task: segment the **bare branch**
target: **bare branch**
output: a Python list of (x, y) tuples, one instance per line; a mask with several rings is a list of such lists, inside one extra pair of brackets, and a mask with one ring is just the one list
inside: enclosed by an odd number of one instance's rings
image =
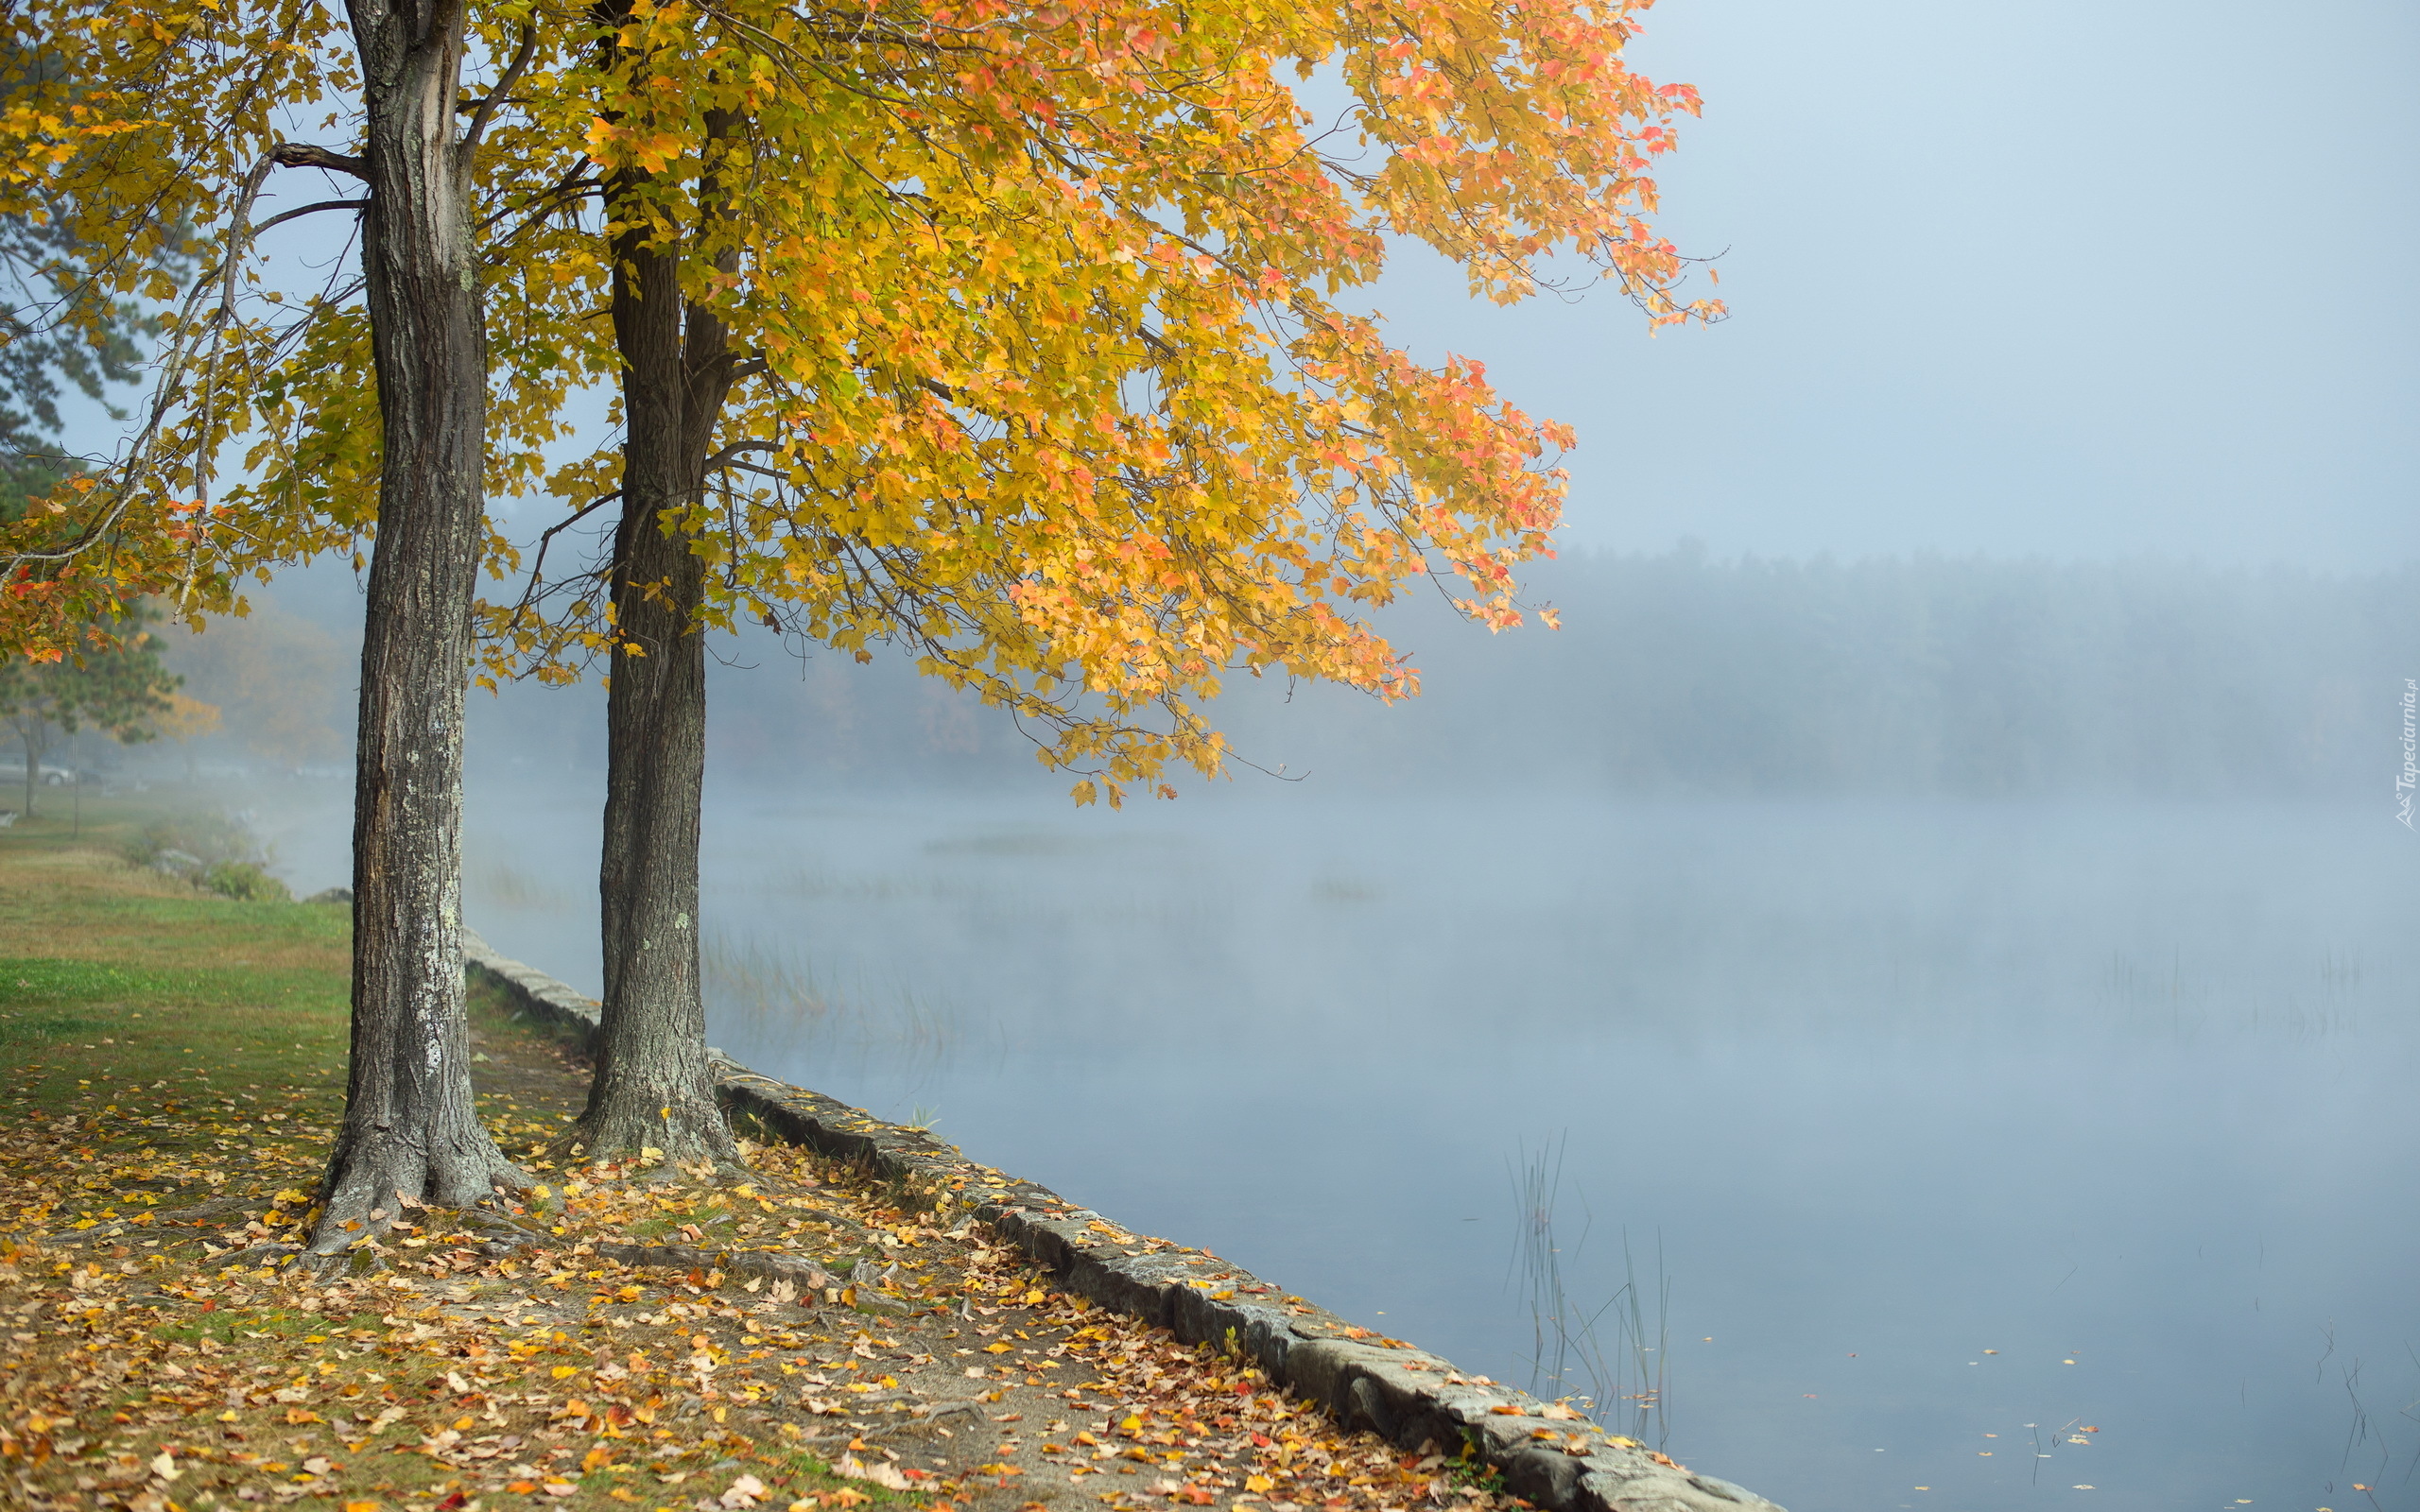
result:
[(783, 482), (788, 481), (788, 475), (758, 465), (723, 456), (719, 460), (711, 459), (705, 471), (709, 472), (727, 471), (736, 471), (749, 472)]
[(315, 167), (346, 174), (368, 181), (369, 168), (366, 159), (338, 153), (327, 148), (308, 144), (282, 143), (271, 149), (264, 162), (280, 166), (294, 167)]
[(779, 451), (783, 443), (771, 440), (753, 439), (732, 442), (703, 460), (705, 471), (713, 471), (732, 462), (738, 456), (747, 453)]
[(222, 320), (233, 314), (236, 271), (251, 232), (249, 216), (262, 183), (278, 160), (274, 151), (254, 165), (244, 178), (231, 218), (224, 264), (220, 270), (221, 293), (218, 315)]
[(366, 209), (370, 202), (366, 198), (322, 201), (282, 213), (253, 226), (251, 230), (254, 235), (282, 223), (315, 213), (337, 210), (360, 211)]
[(499, 249), (510, 243), (551, 212), (558, 203), (570, 197), (588, 193), (601, 187), (601, 180), (580, 178), (581, 170), (594, 165), (584, 155), (576, 159), (572, 167), (556, 184), (521, 204), (500, 208), (479, 221), (478, 229), (483, 234), (510, 215), (525, 212), (534, 212), (521, 225), (498, 237), (489, 238), (487, 259), (492, 261), (499, 255)]
[(532, 562), (528, 584), (508, 623), (508, 629), (517, 627), (524, 613), (540, 594), (545, 555), (553, 538), (605, 505), (620, 498), (623, 490), (616, 489), (596, 498), (567, 517), (545, 529), (540, 537)]
[(534, 58), (538, 37), (536, 26), (533, 22), (525, 24), (515, 54), (495, 84), (477, 104), (475, 112), (464, 135), (462, 146), (465, 153), (475, 149), (497, 111)]

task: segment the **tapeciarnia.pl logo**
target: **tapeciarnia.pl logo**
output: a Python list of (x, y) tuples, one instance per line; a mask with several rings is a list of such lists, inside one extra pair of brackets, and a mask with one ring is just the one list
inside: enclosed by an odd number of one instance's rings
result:
[(2398, 812), (2396, 817), (2408, 830), (2413, 830), (2413, 799), (2415, 786), (2420, 782), (2420, 679), (2406, 679), (2406, 689), (2401, 701), (2403, 765), (2396, 780)]

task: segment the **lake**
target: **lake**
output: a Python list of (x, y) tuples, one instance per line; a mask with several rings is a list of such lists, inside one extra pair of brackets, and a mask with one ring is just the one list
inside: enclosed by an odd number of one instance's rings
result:
[[(1584, 1395), (1681, 1460), (1806, 1512), (2041, 1506), (2331, 1508), (2420, 1506), (2420, 1213), (2410, 1172), (2420, 1144), (2420, 968), (2411, 945), (2420, 846), (2387, 808), (1646, 801), (1591, 798), (1329, 799), (1265, 782), (1115, 814), (1000, 797), (717, 795), (709, 813), (705, 915), (714, 1039), (751, 1065), (907, 1122), (1139, 1228), (1216, 1250), (1309, 1297), (1505, 1381)], [(468, 892), (471, 921), (500, 948), (595, 991), (593, 787), (475, 796)]]

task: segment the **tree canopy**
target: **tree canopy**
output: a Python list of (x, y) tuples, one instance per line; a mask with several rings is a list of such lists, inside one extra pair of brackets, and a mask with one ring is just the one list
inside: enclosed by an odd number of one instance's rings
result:
[[(1155, 4), (893, 6), (846, 15), (769, 0), (631, 7), (613, 64), (590, 9), (474, 9), (475, 59), (523, 63), (475, 163), (493, 360), (489, 492), (552, 491), (579, 508), (616, 490), (621, 459), (609, 441), (562, 468), (543, 464), (572, 389), (612, 378), (617, 361), (599, 317), (611, 261), (591, 199), (604, 173), (645, 169), (644, 211), (683, 246), (683, 287), (730, 326), (734, 374), (708, 492), (672, 522), (706, 558), (716, 622), (770, 621), (852, 652), (887, 638), (915, 646), (925, 668), (1051, 727), (1046, 756), (1123, 787), (1177, 757), (1214, 769), (1222, 748), (1194, 707), (1235, 671), (1327, 677), (1391, 696), (1417, 681), (1362, 616), (1417, 576), (1454, 573), (1469, 611), (1498, 627), (1519, 618), (1512, 569), (1546, 549), (1560, 514), (1562, 429), (1502, 404), (1474, 359), (1419, 365), (1342, 300), (1380, 272), (1391, 237), (1418, 238), (1467, 266), (1476, 290), (1509, 301), (1540, 289), (1552, 257), (1607, 282), (1660, 323), (1717, 313), (1674, 292), (1687, 265), (1653, 229), (1652, 163), (1695, 93), (1638, 77), (1620, 60), (1643, 7), (1542, 0), (1182, 9)], [(304, 288), (259, 261), (284, 215), (259, 194), (287, 122), (348, 96), (349, 63), (319, 8), (274, 0), (186, 16), (83, 1), (19, 11), (74, 60), (75, 98), (12, 103), (9, 132), (31, 148), (16, 182), (73, 193), (84, 227), (114, 227), (130, 252), (164, 247), (179, 223), (207, 226), (216, 268), (170, 318), (158, 402), (123, 461), (66, 515), (5, 538), (27, 595), (77, 581), (88, 559), (169, 586), (180, 610), (223, 606), (247, 571), (359, 541), (376, 466), (367, 326), (351, 275)], [(489, 611), (496, 670), (559, 675), (613, 642), (603, 594), (573, 591)], [(110, 266), (119, 289), (166, 292), (138, 256)], [(1301, 79), (1340, 110), (1314, 123)], [(220, 482), (220, 461), (241, 454), (251, 473)], [(728, 212), (700, 222), (707, 185)], [(709, 146), (707, 115), (735, 122)], [(493, 565), (522, 565), (499, 536)]]
[[(70, 387), (91, 400), (103, 401), (108, 385), (131, 383), (139, 376), (143, 339), (151, 334), (150, 323), (135, 303), (109, 297), (87, 273), (88, 248), (78, 239), (72, 214), (51, 195), (38, 190), (19, 196), (0, 215), (0, 520), (12, 521), (77, 468), (62, 452), (60, 400)], [(0, 102), (61, 84), (59, 60), (44, 49), (0, 41)], [(171, 244), (157, 249), (165, 266), (178, 266), (180, 249)]]
[[(773, 3), (635, 9), (619, 40), (636, 65), (608, 76), (586, 151), (606, 170), (645, 170), (648, 211), (684, 249), (684, 290), (729, 328), (737, 370), (701, 492), (665, 521), (709, 560), (709, 616), (727, 626), (761, 620), (854, 653), (881, 639), (914, 646), (924, 668), (1046, 726), (1044, 759), (1085, 772), (1080, 799), (1155, 777), (1172, 757), (1216, 771), (1223, 747), (1195, 708), (1233, 671), (1327, 678), (1392, 696), (1417, 680), (1362, 616), (1420, 575), (1459, 574), (1464, 609), (1497, 628), (1519, 621), (1512, 569), (1547, 549), (1559, 518), (1565, 430), (1501, 404), (1476, 360), (1419, 366), (1339, 299), (1378, 275), (1391, 236), (1414, 236), (1467, 266), (1474, 289), (1509, 301), (1540, 289), (1558, 252), (1636, 301), (1657, 325), (1720, 312), (1674, 293), (1687, 265), (1649, 225), (1656, 192), (1646, 172), (1696, 96), (1622, 68), (1633, 7), (1438, 3), (1411, 8), (1174, 9), (1144, 5), (942, 8), (837, 37), (802, 8)], [(522, 603), (492, 613), (497, 642), (560, 677), (575, 653), (613, 644), (603, 598), (575, 576), (556, 601), (566, 611), (546, 627)], [(604, 495), (619, 476), (603, 452), (555, 475), (559, 493)], [(1321, 130), (1286, 76), (1332, 78), (1343, 115)]]

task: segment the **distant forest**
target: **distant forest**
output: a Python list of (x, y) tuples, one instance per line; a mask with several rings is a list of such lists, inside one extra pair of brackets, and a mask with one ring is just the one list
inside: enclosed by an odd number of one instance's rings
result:
[(1438, 643), (1434, 682), (1453, 682), (1463, 763), (1525, 760), (1506, 736), (1525, 707), (1548, 703), (1555, 712), (1528, 717), (1556, 747), (1525, 759), (1564, 773), (1627, 788), (1738, 793), (1885, 791), (1983, 796), (2083, 790), (2181, 796), (2321, 792), (2385, 782), (2403, 673), (2411, 658), (2414, 574), (2347, 580), (2290, 572), (2221, 572), (2147, 563), (2105, 566), (1940, 558), (1715, 564), (1686, 554), (1580, 561), (1544, 587), (1569, 605), (1566, 627), (1492, 677), (1468, 638)]
[[(1658, 555), (1586, 555), (1540, 567), (1529, 598), (1560, 608), (1565, 627), (1488, 635), (1425, 592), (1388, 613), (1389, 632), (1423, 670), (1424, 696), (1391, 708), (1351, 692), (1237, 679), (1210, 712), (1244, 759), (1330, 790), (1545, 787), (1673, 794), (2018, 796), (2066, 792), (2185, 798), (2376, 796), (2398, 768), (2402, 679), (2420, 675), (2420, 566), (2349, 577), (2285, 569), (2219, 569), (2155, 561), (2107, 564), (1931, 557), (1833, 560), (1718, 560), (1687, 548)], [(1063, 789), (1005, 713), (953, 695), (893, 657), (864, 666), (827, 652), (802, 661), (763, 633), (717, 641), (711, 706), (713, 763), (724, 779), (846, 786), (949, 783)], [(511, 687), (499, 701), (474, 695), (474, 770), (601, 765), (601, 696), (592, 683), (574, 690)], [(333, 720), (350, 693), (349, 679), (327, 699)], [(1269, 781), (1239, 765), (1238, 787)]]
[[(1565, 627), (1488, 635), (1425, 593), (1390, 614), (1390, 634), (1423, 670), (1424, 696), (1392, 708), (1341, 690), (1236, 680), (1212, 712), (1245, 759), (1336, 788), (1550, 784), (1656, 793), (2014, 795), (2073, 792), (2176, 797), (2360, 795), (2382, 789), (2399, 764), (2401, 679), (2420, 673), (2420, 569), (2348, 577), (2281, 569), (2228, 570), (2157, 562), (2087, 564), (1964, 558), (1720, 561), (1687, 548), (1661, 555), (1593, 555), (1543, 566), (1530, 597), (1560, 608)], [(756, 666), (717, 676), (714, 739), (720, 760), (755, 776), (800, 769), (849, 780), (1032, 780), (1031, 747), (1004, 714), (956, 697), (898, 664), (859, 667), (829, 655), (803, 664), (782, 656), (769, 636), (735, 645)], [(1238, 784), (1267, 780), (1238, 767)]]

